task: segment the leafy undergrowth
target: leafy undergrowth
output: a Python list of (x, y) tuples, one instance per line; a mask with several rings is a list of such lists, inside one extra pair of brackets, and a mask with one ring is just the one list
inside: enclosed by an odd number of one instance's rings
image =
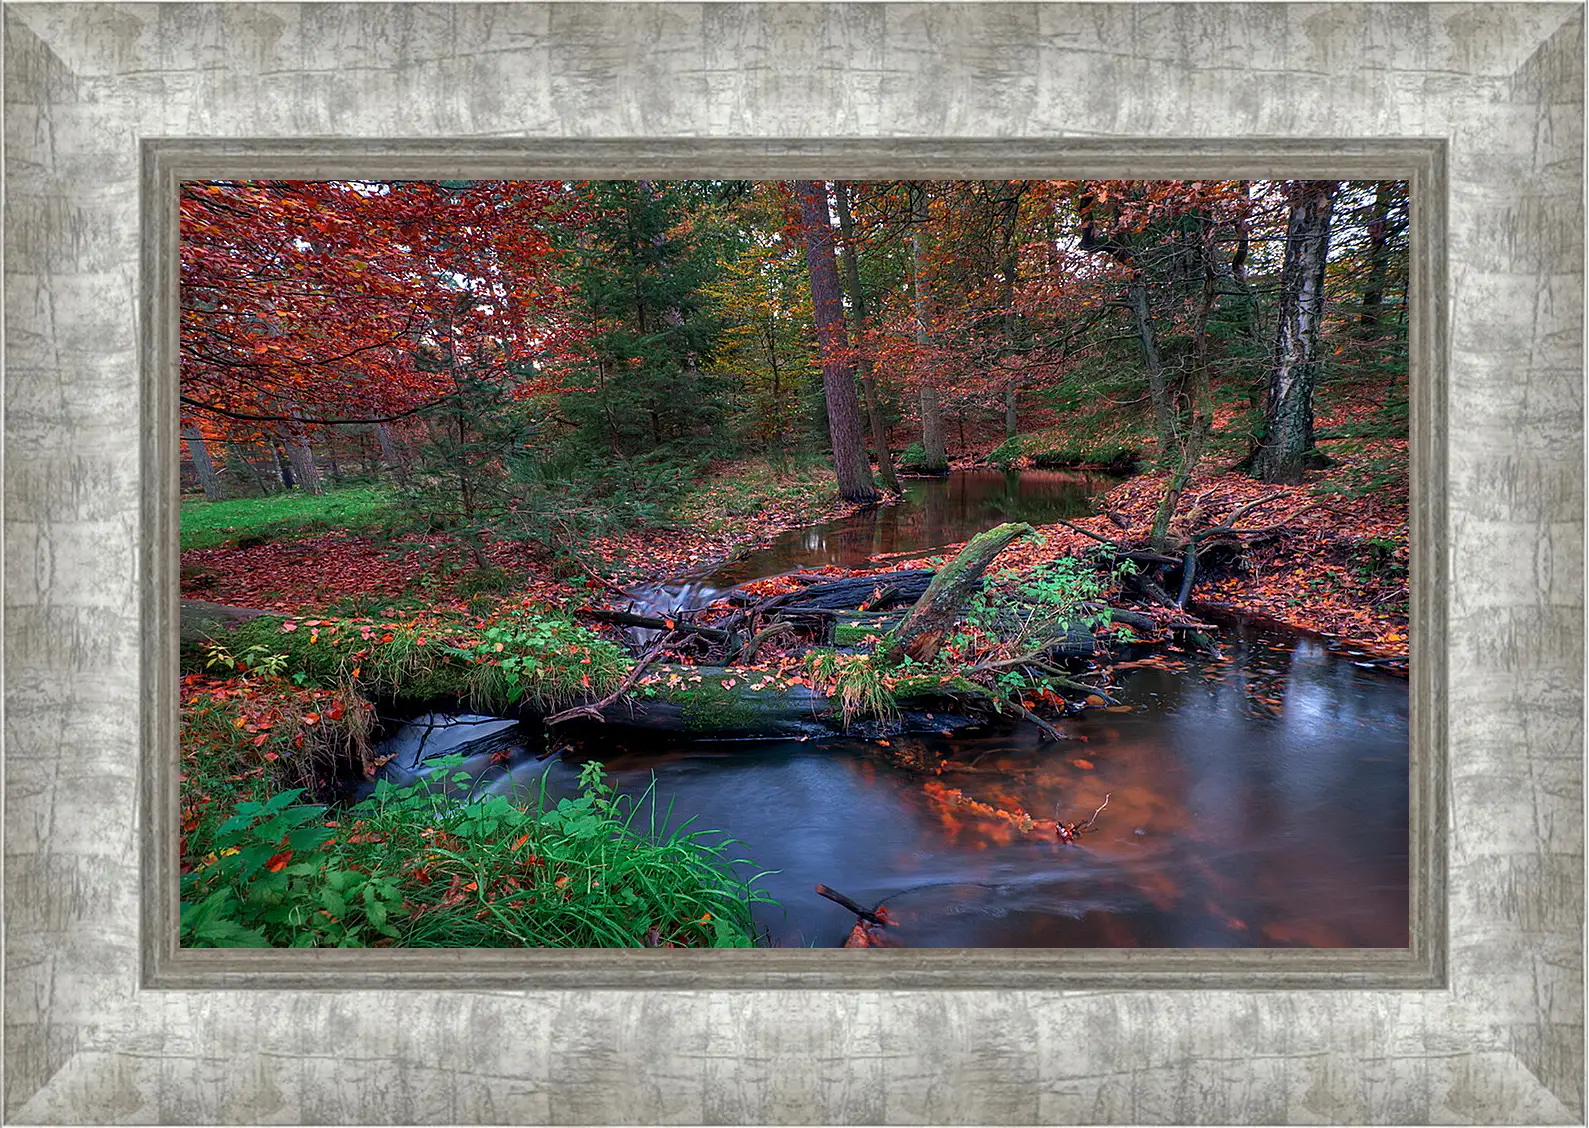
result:
[[(1401, 662), (1409, 656), (1408, 544), (1405, 440), (1379, 440), (1357, 456), (1342, 456), (1328, 470), (1311, 472), (1304, 484), (1283, 486), (1261, 483), (1239, 473), (1202, 473), (1194, 476), (1170, 529), (1172, 534), (1217, 523), (1240, 507), (1264, 498), (1272, 499), (1238, 520), (1241, 531), (1279, 528), (1276, 535), (1253, 545), (1237, 557), (1207, 567), (1193, 592), (1193, 603), (1264, 619), (1331, 638), (1341, 646)], [(1167, 475), (1148, 473), (1129, 478), (1098, 500), (1100, 514), (1070, 523), (1122, 543), (1147, 539)], [(1098, 541), (1066, 525), (1042, 526), (1040, 539), (1013, 544), (996, 559), (998, 568), (1021, 570), (1096, 550)], [(948, 546), (921, 557), (890, 556), (878, 569), (933, 565), (958, 546)]]
[(180, 683), (182, 856), (185, 870), (192, 863), (190, 841), (209, 842), (225, 812), (236, 802), (259, 799), (287, 787), (297, 788), (316, 796), (330, 795), (337, 779), (374, 770), (368, 739), (374, 712), (366, 701), (348, 688), (305, 687), (266, 672), (223, 667), (221, 673), (189, 673)]
[(423, 702), (450, 696), (485, 711), (528, 703), (550, 710), (610, 689), (625, 673), (631, 660), (616, 644), (550, 610), (517, 608), (483, 619), (434, 610), (399, 620), (264, 616), (244, 622), (205, 649), (204, 667), (242, 668), (274, 674), (305, 686), (327, 687), (350, 686), (367, 696)]
[(235, 499), (215, 502), (189, 500), (182, 505), (180, 515), (180, 544), (182, 550), (234, 546), (239, 539), (267, 541), (326, 531), (357, 533), (389, 527), (400, 518), (396, 498), (388, 489), (359, 487), (333, 490), (317, 495), (299, 490), (290, 490), (264, 497)]
[[(500, 539), (483, 545), (487, 568), (476, 567), (463, 543), (445, 533), (382, 535), (367, 531), (389, 523), (391, 496), (380, 491), (345, 490), (317, 497), (295, 493), (277, 498), (185, 505), (182, 512), (183, 542), (181, 588), (183, 596), (268, 611), (379, 614), (391, 609), (480, 605), (482, 596), (559, 605), (582, 600), (596, 580), (586, 575), (556, 575), (546, 555), (528, 542)], [(795, 463), (786, 472), (762, 462), (727, 463), (681, 498), (663, 525), (637, 527), (596, 539), (583, 548), (594, 569), (629, 580), (670, 578), (727, 558), (786, 529), (844, 516), (860, 507), (837, 501), (833, 471), (822, 463)], [(354, 515), (336, 532), (328, 516), (338, 504)]]
[[(1274, 486), (1236, 474), (1198, 476), (1188, 491), (1182, 514), (1201, 508), (1200, 522), (1215, 522), (1241, 506), (1268, 496), (1275, 499), (1239, 520), (1241, 529), (1281, 528), (1279, 535), (1251, 546), (1238, 557), (1213, 566), (1194, 592), (1194, 602), (1268, 619), (1335, 639), (1339, 644), (1390, 659), (1406, 660), (1409, 648), (1408, 611), (1409, 550), (1405, 477), (1374, 490), (1359, 488), (1365, 474), (1373, 472), (1383, 455), (1369, 455), (1362, 464), (1344, 459), (1299, 486)], [(1126, 536), (1146, 536), (1163, 488), (1163, 477), (1146, 475), (1123, 484), (1103, 499), (1103, 507), (1130, 522)], [(1093, 528), (1108, 533), (1110, 523), (1095, 521)]]
[(653, 792), (636, 799), (615, 796), (597, 763), (588, 763), (580, 775), (581, 794), (552, 803), (544, 793), (516, 800), (493, 795), (461, 803), (422, 782), (402, 788), (379, 782), (371, 798), (341, 812), (299, 803), (296, 789), (240, 802), (230, 817), (190, 851), (202, 851), (182, 878), (181, 942), (184, 946), (633, 947), (750, 947), (756, 943), (750, 908), (769, 901), (718, 834), (660, 827)]

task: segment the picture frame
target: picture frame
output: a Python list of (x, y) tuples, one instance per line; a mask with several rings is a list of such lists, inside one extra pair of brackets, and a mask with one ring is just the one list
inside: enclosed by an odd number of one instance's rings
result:
[[(1565, 1121), (1582, 1120), (1582, 10), (1572, 5), (691, 5), (38, 5), (7, 6), (7, 332), (6, 1115), (30, 1122), (345, 1120), (367, 1122), (664, 1120)], [(695, 953), (517, 952), (336, 952), (178, 952), (174, 943), (175, 570), (174, 188), (182, 176), (371, 175), (996, 175), (1408, 176), (1414, 192), (1413, 941), (1407, 952), (749, 952), (688, 964)], [(812, 108), (789, 78), (827, 62), (845, 77)], [(368, 59), (369, 90), (348, 85), (352, 57)], [(1228, 44), (1212, 65), (1184, 45)]]

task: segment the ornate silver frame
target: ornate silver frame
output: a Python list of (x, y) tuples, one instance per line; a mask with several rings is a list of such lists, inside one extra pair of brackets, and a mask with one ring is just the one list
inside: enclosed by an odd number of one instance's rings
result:
[[(1444, 144), (1437, 140), (1343, 142), (1075, 140), (1022, 142), (713, 140), (658, 148), (641, 141), (447, 141), (434, 144), (161, 140), (143, 143), (143, 568), (144, 690), (143, 977), (145, 987), (310, 986), (504, 987), (701, 988), (791, 987), (864, 989), (1146, 986), (1443, 987), (1445, 962), (1444, 741), (1445, 655), (1425, 640), (1444, 637), (1445, 557), (1431, 550), (1444, 526), (1443, 496), (1430, 484), (1444, 481)], [(267, 178), (585, 179), (619, 177), (863, 178), (888, 176), (901, 168), (921, 177), (1108, 178), (1320, 177), (1409, 180), (1414, 258), (1410, 308), (1412, 342), (1412, 619), (1413, 631), (1410, 818), (1411, 944), (1407, 949), (1076, 950), (888, 949), (864, 957), (814, 950), (696, 952), (655, 950), (275, 951), (182, 949), (177, 946), (177, 604), (176, 199), (181, 180)]]
[[(6, 1115), (29, 1121), (919, 1121), (1582, 1121), (1582, 10), (1574, 5), (228, 5), (22, 5), (6, 7)], [(181, 953), (172, 945), (175, 535), (171, 184), (182, 175), (493, 175), (511, 175), (1409, 175), (1416, 191), (1415, 319), (1414, 946), (1405, 953), (763, 952), (687, 963), (695, 953), (389, 953), (379, 969), (325, 953)], [(815, 90), (801, 79), (828, 65), (847, 81)]]

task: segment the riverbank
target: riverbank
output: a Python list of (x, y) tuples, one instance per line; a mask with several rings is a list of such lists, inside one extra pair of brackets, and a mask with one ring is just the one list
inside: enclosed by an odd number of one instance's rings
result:
[[(298, 493), (217, 503), (185, 502), (180, 585), (182, 597), (285, 613), (356, 615), (420, 610), (428, 607), (488, 609), (500, 602), (561, 607), (582, 602), (591, 590), (615, 583), (656, 582), (708, 568), (770, 541), (784, 531), (849, 516), (863, 507), (838, 500), (833, 472), (825, 464), (802, 459), (782, 468), (756, 461), (722, 462), (682, 494), (654, 524), (622, 530), (579, 546), (584, 570), (521, 539), (489, 538), (482, 544), (487, 568), (476, 567), (465, 545), (452, 535), (406, 529), (401, 511), (392, 495), (358, 487), (315, 497)], [(338, 514), (348, 517), (347, 528), (329, 530), (326, 523)]]

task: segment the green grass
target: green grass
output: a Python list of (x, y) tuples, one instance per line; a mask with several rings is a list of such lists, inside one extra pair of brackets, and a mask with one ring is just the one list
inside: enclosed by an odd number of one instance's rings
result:
[(256, 537), (262, 540), (275, 540), (322, 531), (368, 532), (386, 528), (399, 518), (398, 501), (391, 492), (371, 486), (328, 491), (318, 496), (296, 489), (267, 497), (210, 502), (196, 500), (183, 503), (180, 512), (180, 541), (182, 550), (235, 545), (242, 538)]
[(616, 796), (595, 762), (581, 770), (580, 794), (551, 803), (544, 792), (515, 799), (489, 795), (463, 804), (422, 782), (401, 789), (382, 782), (371, 798), (331, 818), (326, 807), (298, 804), (296, 791), (243, 803), (215, 831), (182, 883), (182, 942), (184, 946), (363, 946), (374, 944), (420, 947), (751, 947), (756, 942), (750, 907), (769, 901), (717, 833), (665, 827), (651, 790), (637, 799)]

